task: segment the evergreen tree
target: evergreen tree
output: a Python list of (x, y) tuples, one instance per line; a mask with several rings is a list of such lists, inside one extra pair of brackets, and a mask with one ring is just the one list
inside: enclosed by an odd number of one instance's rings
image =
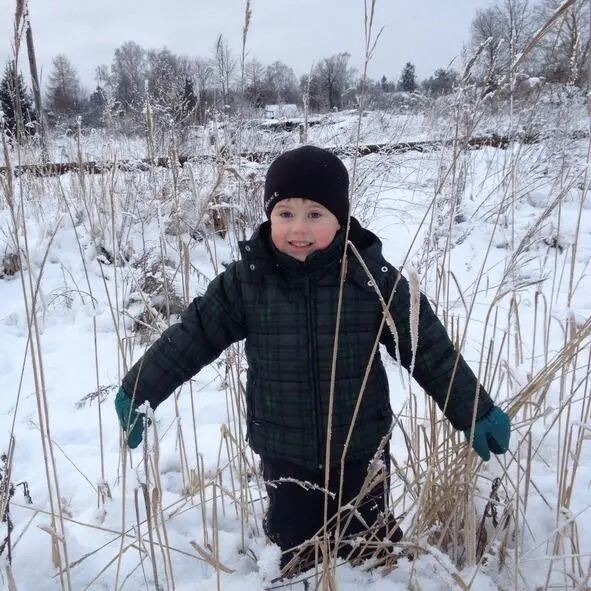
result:
[(411, 62), (407, 62), (404, 67), (401, 74), (400, 83), (400, 90), (407, 92), (414, 92), (417, 87), (415, 70), (415, 66)]
[(31, 135), (35, 132), (35, 125), (36, 117), (32, 99), (26, 88), (22, 75), (17, 72), (15, 61), (13, 60), (7, 63), (4, 72), (0, 85), (0, 109), (3, 113), (4, 125), (5, 130), (13, 137), (20, 141), (24, 136)]
[(88, 109), (85, 118), (86, 124), (92, 127), (103, 127), (105, 123), (104, 117), (108, 102), (105, 90), (99, 85), (97, 85), (96, 89), (90, 96), (88, 102)]
[(449, 69), (448, 70), (441, 68), (436, 70), (432, 76), (423, 82), (423, 86), (424, 90), (430, 93), (434, 96), (438, 96), (452, 92), (454, 86), (458, 83), (459, 75), (455, 70)]
[(198, 104), (198, 100), (194, 90), (193, 81), (188, 77), (186, 77), (183, 91), (181, 96), (178, 110), (177, 119), (181, 120), (195, 112)]
[(380, 81), (379, 85), (382, 91), (385, 92), (392, 92), (392, 91), (396, 90), (396, 86), (394, 82), (390, 82), (385, 75), (383, 75)]

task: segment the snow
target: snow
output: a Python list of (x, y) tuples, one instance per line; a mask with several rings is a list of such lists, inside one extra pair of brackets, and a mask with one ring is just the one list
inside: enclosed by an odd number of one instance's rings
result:
[[(162, 233), (164, 222), (175, 215), (191, 216), (196, 197), (184, 176), (174, 197), (168, 191), (170, 172), (115, 172), (105, 189), (100, 176), (85, 179), (95, 206), (84, 207), (76, 174), (58, 179), (23, 178), (16, 185), (26, 229), (30, 263), (22, 273), (0, 279), (0, 372), (3, 406), (0, 415), (0, 451), (8, 451), (11, 431), (14, 435), (11, 482), (28, 482), (33, 505), (28, 505), (19, 486), (11, 500), (12, 572), (18, 589), (59, 590), (61, 579), (51, 559), (52, 528), (66, 539), (72, 589), (155, 589), (155, 572), (163, 589), (194, 590), (260, 591), (277, 585), (279, 552), (261, 533), (265, 491), (258, 485), (256, 458), (246, 452), (242, 466), (251, 476), (242, 489), (227, 464), (238, 465), (227, 430), (237, 433), (236, 414), (228, 402), (224, 357), (210, 365), (156, 411), (148, 431), (149, 464), (145, 465), (142, 447), (123, 456), (113, 398), (127, 363), (140, 356), (146, 345), (131, 333), (137, 303), (125, 307), (130, 295), (136, 292), (144, 272), (134, 262), (145, 252), (170, 259), (174, 284), (180, 289), (183, 279), (175, 269), (183, 260), (190, 279), (189, 297), (199, 294), (221, 265), (237, 256), (235, 235), (201, 241)], [(453, 188), (448, 178), (438, 199), (432, 199), (452, 156), (448, 150), (367, 155), (358, 161), (355, 211), (384, 242), (384, 254), (391, 263), (416, 269), (423, 289), (434, 300), (442, 285), (437, 266), (444, 263), (449, 274), (438, 303), (451, 328), (455, 318), (465, 335), (464, 356), (477, 372), (489, 351), (499, 362), (495, 375), (485, 380), (497, 402), (506, 407), (565, 344), (567, 322), (572, 316), (580, 327), (591, 315), (591, 198), (584, 188), (587, 150), (586, 140), (561, 142), (556, 132), (546, 142), (506, 151), (490, 148), (465, 152), (461, 161), (465, 184), (460, 208), (464, 220), (450, 225)], [(478, 520), (489, 496), (491, 480), (498, 475), (505, 483), (500, 505), (512, 505), (517, 520), (504, 568), (499, 568), (498, 541), (483, 565), (461, 567), (426, 539), (419, 540), (425, 551), (414, 562), (404, 559), (388, 574), (343, 564), (336, 568), (337, 586), (344, 591), (408, 589), (411, 580), (424, 590), (456, 589), (460, 580), (476, 589), (545, 587), (547, 579), (558, 588), (585, 582), (591, 551), (591, 453), (588, 442), (589, 416), (585, 412), (589, 350), (588, 340), (569, 371), (550, 384), (540, 416), (533, 420), (533, 409), (521, 410), (514, 421), (511, 452), (482, 466), (476, 492)], [(426, 113), (391, 117), (375, 112), (363, 118), (363, 141), (440, 137), (447, 133), (445, 123), (426, 125)], [(320, 145), (344, 145), (350, 142), (357, 124), (356, 113), (331, 114), (324, 123), (310, 129), (311, 141)], [(569, 506), (559, 509), (560, 466), (566, 438), (585, 433)], [(120, 244), (134, 253), (129, 263), (109, 265), (97, 259), (97, 244), (111, 248), (113, 219)], [(385, 360), (391, 383), (391, 400), (395, 414), (408, 411), (408, 395), (393, 361)], [(14, 251), (13, 223), (3, 200), (0, 206), (0, 255)], [(155, 571), (152, 567), (143, 486), (157, 514)], [(201, 196), (213, 185), (213, 172), (191, 163)], [(409, 457), (401, 432), (395, 429), (391, 453), (404, 468)], [(249, 492), (248, 513), (241, 516), (233, 495)], [(38, 282), (36, 325), (30, 330), (31, 294)], [(51, 520), (51, 503), (60, 505), (64, 524)], [(54, 459), (46, 458), (41, 434), (51, 439)], [(45, 390), (48, 416), (38, 405), (36, 390)], [(426, 411), (419, 388), (414, 384), (420, 420)], [(226, 203), (232, 196), (232, 183), (220, 186)], [(259, 182), (265, 166), (247, 165)], [(402, 482), (393, 477), (393, 498), (403, 491)], [(119, 156), (130, 149), (130, 142), (112, 146)], [(278, 134), (289, 148), (298, 135)], [(46, 478), (46, 467), (54, 460), (56, 478)], [(449, 240), (451, 246), (445, 261), (437, 257)], [(575, 467), (572, 461), (564, 477), (569, 484)], [(403, 523), (404, 530), (413, 524), (412, 509)], [(564, 187), (559, 206), (547, 209)], [(101, 143), (85, 146), (89, 156)], [(566, 406), (564, 396), (573, 393), (572, 405)], [(138, 520), (143, 551), (137, 546)], [(111, 195), (116, 205), (111, 219)], [(18, 237), (24, 249), (22, 226)]]

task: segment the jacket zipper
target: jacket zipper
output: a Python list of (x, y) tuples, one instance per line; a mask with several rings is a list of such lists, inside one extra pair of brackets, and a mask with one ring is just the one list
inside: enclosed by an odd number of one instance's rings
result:
[(308, 347), (311, 369), (312, 394), (314, 399), (315, 425), (316, 435), (315, 439), (316, 447), (316, 456), (318, 469), (323, 469), (323, 458), (321, 454), (323, 447), (321, 439), (322, 429), (321, 420), (322, 422), (322, 412), (318, 382), (318, 374), (317, 353), (316, 336), (313, 311), (314, 311), (313, 294), (312, 281), (308, 276), (307, 281), (308, 294), (307, 301)]

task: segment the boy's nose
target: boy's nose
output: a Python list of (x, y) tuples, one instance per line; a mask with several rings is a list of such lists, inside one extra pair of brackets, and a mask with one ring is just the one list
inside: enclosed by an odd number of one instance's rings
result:
[(292, 228), (292, 232), (297, 233), (304, 233), (306, 230), (306, 220), (301, 218), (295, 218)]

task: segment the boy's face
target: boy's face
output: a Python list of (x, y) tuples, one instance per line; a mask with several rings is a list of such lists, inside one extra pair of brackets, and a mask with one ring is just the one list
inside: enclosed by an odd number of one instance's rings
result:
[(286, 254), (301, 261), (305, 260), (308, 255), (317, 250), (321, 250), (329, 246), (340, 227), (338, 220), (326, 207), (312, 200), (301, 198), (290, 198), (279, 201), (274, 207), (270, 214), (272, 240), (277, 249)]

